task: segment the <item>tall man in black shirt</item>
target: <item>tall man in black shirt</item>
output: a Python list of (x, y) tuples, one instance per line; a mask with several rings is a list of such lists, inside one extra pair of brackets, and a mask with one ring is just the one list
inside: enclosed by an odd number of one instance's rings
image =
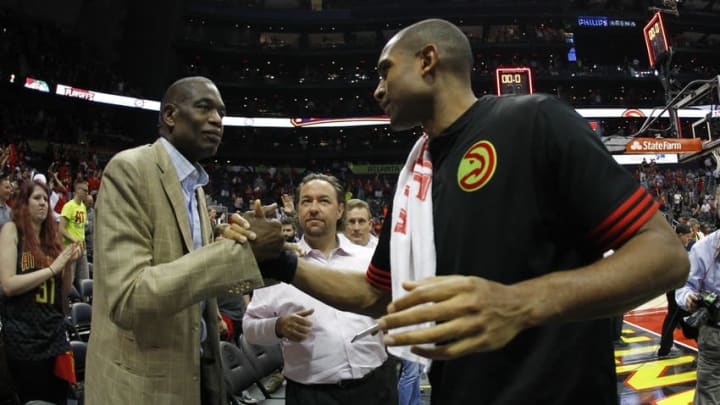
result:
[[(399, 181), (393, 207), (386, 221), (371, 265), (365, 275), (316, 268), (306, 263), (262, 269), (337, 307), (382, 316), (379, 321), (388, 346), (410, 345), (414, 354), (435, 360), (430, 373), (433, 401), (445, 404), (520, 404), (617, 404), (616, 382), (609, 318), (683, 283), (688, 273), (688, 258), (650, 195), (617, 165), (583, 119), (569, 107), (549, 96), (474, 97), (470, 79), (473, 57), (468, 39), (458, 28), (445, 20), (424, 20), (400, 31), (385, 45), (378, 62), (380, 81), (374, 94), (396, 131), (421, 125), (425, 133), (414, 148)], [(394, 328), (427, 323), (425, 327), (399, 332)], [(430, 267), (423, 258), (429, 252), (435, 255)], [(616, 254), (602, 260), (602, 253), (613, 248)], [(479, 224), (492, 232), (477, 234)], [(416, 228), (432, 230), (418, 234)], [(421, 249), (431, 243), (435, 249)]]

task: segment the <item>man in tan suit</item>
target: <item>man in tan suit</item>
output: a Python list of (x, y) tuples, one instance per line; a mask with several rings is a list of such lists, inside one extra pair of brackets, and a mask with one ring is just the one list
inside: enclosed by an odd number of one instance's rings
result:
[(215, 154), (222, 138), (225, 107), (217, 87), (207, 78), (191, 77), (179, 80), (168, 88), (161, 105), (159, 128), (160, 139), (153, 144), (139, 147), (119, 153), (107, 164), (96, 206), (96, 225), (93, 317), (87, 359), (86, 386), (86, 403), (90, 405), (127, 404), (218, 405), (226, 403), (220, 360), (216, 296), (224, 294), (230, 289), (238, 289), (243, 293), (263, 284), (256, 262), (276, 257), (283, 247), (280, 224), (262, 220), (253, 220), (253, 229), (238, 238), (252, 240), (245, 244), (229, 239), (210, 244), (211, 232), (202, 186), (207, 182), (207, 174), (197, 162)]

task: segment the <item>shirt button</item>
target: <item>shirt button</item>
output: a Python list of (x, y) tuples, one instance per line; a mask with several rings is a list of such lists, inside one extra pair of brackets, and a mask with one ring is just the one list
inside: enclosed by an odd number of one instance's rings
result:
[(194, 376), (192, 377), (193, 381), (197, 382), (199, 379), (197, 376)]

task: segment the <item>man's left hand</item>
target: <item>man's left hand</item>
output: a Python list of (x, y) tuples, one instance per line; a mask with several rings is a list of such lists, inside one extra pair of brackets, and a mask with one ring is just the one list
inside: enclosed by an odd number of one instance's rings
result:
[[(419, 281), (403, 283), (403, 287), (409, 293), (388, 305), (388, 314), (379, 320), (380, 327), (385, 330), (428, 322), (438, 322), (434, 326), (401, 333), (385, 335), (384, 340), (387, 346), (413, 345), (412, 351), (420, 356), (436, 359), (452, 359), (476, 352), (492, 351), (503, 347), (528, 325), (527, 318), (533, 302), (527, 297), (517, 296), (513, 287), (477, 277), (453, 275), (427, 278)], [(421, 347), (416, 345), (438, 343), (435, 347)]]

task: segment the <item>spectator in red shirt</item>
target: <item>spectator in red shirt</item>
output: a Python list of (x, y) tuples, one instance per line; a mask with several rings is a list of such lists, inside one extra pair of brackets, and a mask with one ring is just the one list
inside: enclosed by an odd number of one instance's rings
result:
[(92, 195), (96, 193), (100, 186), (101, 180), (102, 170), (98, 169), (99, 170), (91, 170), (90, 173), (91, 173), (87, 180), (90, 194)]

